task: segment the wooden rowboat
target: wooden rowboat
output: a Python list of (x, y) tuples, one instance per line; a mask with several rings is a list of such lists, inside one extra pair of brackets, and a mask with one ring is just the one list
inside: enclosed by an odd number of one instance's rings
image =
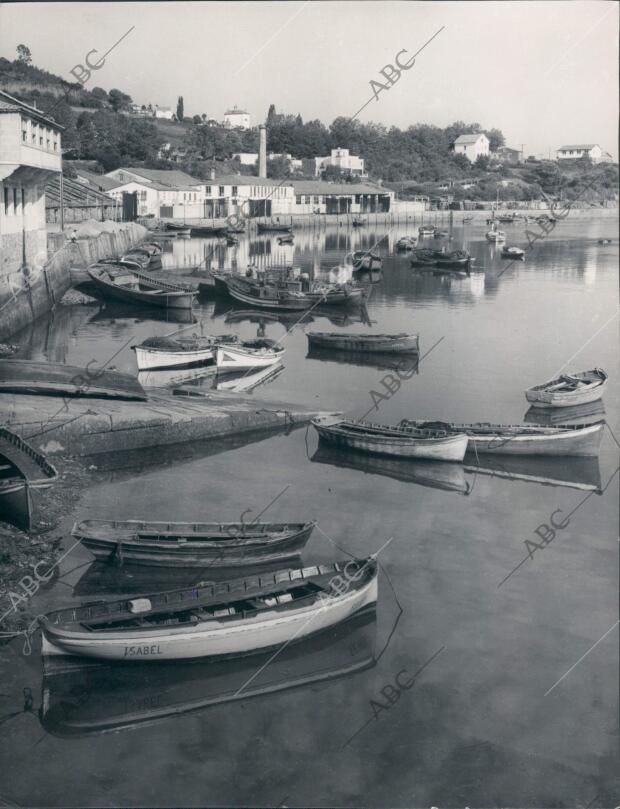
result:
[(178, 285), (167, 282), (152, 279), (137, 272), (124, 271), (110, 267), (96, 265), (88, 269), (88, 274), (100, 293), (105, 297), (135, 304), (154, 306), (170, 309), (191, 309), (196, 293)]
[(488, 241), (495, 242), (505, 241), (506, 235), (504, 231), (500, 230), (494, 228), (490, 231), (486, 233), (486, 238)]
[(400, 252), (404, 251), (408, 251), (414, 249), (416, 245), (417, 241), (417, 237), (411, 236), (406, 236), (400, 238), (396, 243), (396, 250)]
[(321, 439), (349, 449), (354, 449), (376, 454), (420, 459), (462, 462), (466, 452), (468, 439), (465, 434), (451, 434), (444, 430), (370, 424), (366, 422), (356, 422), (336, 416), (326, 416), (312, 420), (311, 424), (315, 427)]
[(314, 332), (307, 332), (309, 345), (318, 348), (345, 351), (399, 354), (404, 353), (419, 353), (419, 335), (403, 333), (393, 334), (353, 334)]
[(525, 251), (522, 249), (515, 246), (505, 246), (502, 248), (501, 257), (503, 258), (516, 259), (521, 260), (525, 258)]
[(132, 347), (136, 355), (137, 364), (139, 371), (159, 369), (199, 367), (215, 360), (215, 343), (234, 343), (238, 341), (237, 335), (206, 336), (202, 337), (195, 335), (190, 337), (156, 337), (148, 338), (139, 345)]
[(424, 225), (418, 228), (418, 232), (420, 236), (434, 235), (437, 226), (431, 225)]
[(237, 371), (242, 370), (267, 367), (276, 364), (282, 359), (285, 349), (274, 341), (264, 338), (255, 339), (236, 343), (217, 344), (216, 349), (216, 364), (219, 372), (225, 370)]
[(301, 553), (316, 523), (174, 523), (133, 520), (85, 520), (75, 524), (71, 533), (100, 559), (116, 559), (128, 563), (153, 566), (192, 567), (197, 566), (220, 567), (280, 562)]
[(146, 401), (146, 394), (134, 376), (121, 372), (102, 369), (78, 367), (57, 363), (50, 363), (25, 360), (0, 360), (0, 392), (24, 393), (38, 395), (55, 395), (136, 400)]
[(293, 227), (282, 224), (278, 222), (271, 222), (269, 223), (258, 223), (257, 228), (258, 233), (276, 232), (285, 233), (291, 233)]
[(89, 603), (79, 607), (58, 610), (40, 618), (43, 656), (70, 655), (103, 659), (147, 662), (221, 656), (237, 656), (283, 646), (340, 623), (377, 601), (377, 562), (372, 558), (309, 566), (302, 569), (285, 569), (248, 578), (216, 583), (202, 582), (189, 589), (175, 590), (115, 601)]
[(285, 287), (281, 287), (275, 284), (261, 283), (222, 274), (213, 274), (216, 290), (224, 286), (231, 297), (245, 304), (249, 304), (260, 308), (290, 310), (304, 310), (310, 308), (313, 304), (313, 300), (306, 294), (289, 290)]
[(438, 422), (402, 420), (401, 426), (412, 426), (423, 429), (443, 429), (449, 433), (460, 434), (465, 433), (468, 437), (468, 452), (517, 455), (576, 456), (597, 456), (602, 436), (604, 422), (587, 425), (565, 425), (553, 427), (526, 425), (503, 425), (486, 423), (460, 424)]
[(608, 377), (607, 373), (598, 367), (592, 370), (570, 374), (563, 374), (558, 377), (540, 385), (535, 386), (525, 391), (526, 398), (534, 407), (539, 408), (568, 407), (590, 403), (601, 399), (606, 389)]
[(44, 455), (32, 447), (18, 435), (4, 427), (0, 427), (0, 521), (6, 521), (28, 531), (31, 527), (32, 509), (31, 491), (50, 487), (58, 477), (57, 471)]

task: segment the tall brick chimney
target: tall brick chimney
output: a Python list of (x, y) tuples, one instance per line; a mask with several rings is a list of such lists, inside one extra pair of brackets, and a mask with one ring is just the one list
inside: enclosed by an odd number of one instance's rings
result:
[(259, 178), (267, 178), (267, 144), (266, 129), (265, 125), (259, 125), (259, 151), (258, 174)]

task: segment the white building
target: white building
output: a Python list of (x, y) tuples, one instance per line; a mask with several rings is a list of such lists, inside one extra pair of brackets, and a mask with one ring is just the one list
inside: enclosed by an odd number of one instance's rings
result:
[(292, 180), (295, 196), (295, 213), (355, 214), (360, 213), (388, 212), (392, 210), (395, 194), (391, 190), (366, 183), (335, 183), (320, 181)]
[(45, 184), (61, 172), (61, 126), (40, 111), (0, 90), (0, 306), (3, 302), (7, 285), (12, 283), (11, 275), (19, 276), (43, 265), (47, 257), (47, 239), (45, 197)]
[(232, 156), (233, 159), (238, 159), (241, 165), (254, 166), (258, 161), (258, 153), (233, 153)]
[(227, 175), (207, 181), (206, 189), (205, 216), (226, 216), (237, 214), (242, 218), (292, 214), (295, 210), (295, 195), (292, 184), (273, 179), (268, 179), (245, 175)]
[(156, 105), (154, 111), (154, 117), (162, 119), (171, 120), (175, 114), (172, 108), (165, 106), (159, 107), (161, 106)]
[(249, 113), (243, 110), (239, 110), (236, 106), (231, 110), (225, 111), (223, 124), (231, 128), (244, 129), (251, 129), (251, 118)]
[[(137, 193), (138, 216), (172, 217), (173, 213), (167, 212), (174, 206), (194, 206), (201, 210), (206, 198), (206, 188), (205, 181), (199, 180), (181, 171), (173, 170), (159, 170), (123, 167), (110, 172), (105, 176), (117, 180), (117, 185), (106, 192), (110, 196), (122, 204), (123, 193)], [(201, 216), (202, 214), (191, 213), (192, 216)]]
[(364, 159), (350, 154), (348, 149), (338, 148), (331, 150), (331, 155), (326, 157), (318, 157), (314, 158), (315, 166), (315, 176), (320, 176), (325, 169), (330, 166), (338, 168), (344, 173), (362, 177), (366, 176), (364, 172)]
[(462, 134), (454, 141), (454, 154), (462, 154), (466, 157), (473, 163), (480, 156), (489, 156), (490, 141), (484, 133)]
[(557, 160), (562, 160), (569, 159), (573, 160), (585, 157), (589, 157), (592, 162), (596, 163), (601, 162), (604, 154), (601, 148), (598, 144), (581, 144), (577, 145), (567, 145), (560, 147), (557, 151)]

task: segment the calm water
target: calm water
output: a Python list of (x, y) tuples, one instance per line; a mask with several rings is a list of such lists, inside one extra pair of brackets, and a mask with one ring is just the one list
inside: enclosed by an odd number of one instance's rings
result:
[[(264, 517), (319, 520), (303, 560), (336, 560), (348, 553), (363, 556), (383, 548), (378, 613), (288, 649), (256, 675), (240, 698), (231, 698), (268, 661), (258, 657), (226, 664), (195, 663), (169, 667), (139, 666), (42, 679), (39, 653), (23, 656), (20, 641), (0, 650), (1, 797), (23, 806), (109, 805), (498, 806), (614, 806), (617, 802), (617, 630), (608, 633), (561, 682), (545, 695), (617, 621), (617, 476), (601, 494), (617, 466), (617, 448), (606, 430), (598, 461), (481, 463), (480, 472), (451, 465), (402, 465), (319, 450), (313, 430), (96, 459), (92, 480), (67, 526), (78, 516), (183, 520), (236, 519), (249, 508), (254, 516), (288, 486)], [(521, 423), (527, 410), (523, 389), (562, 370), (605, 367), (612, 377), (604, 408), (613, 431), (620, 436), (618, 421), (618, 247), (598, 245), (598, 238), (617, 236), (617, 219), (574, 219), (534, 246), (524, 262), (508, 266), (484, 239), (485, 227), (454, 228), (452, 246), (465, 245), (477, 260), (470, 278), (454, 278), (412, 273), (407, 256), (393, 255), (394, 242), (407, 231), (399, 227), (379, 246), (385, 263), (381, 282), (373, 286), (367, 309), (374, 331), (419, 331), (423, 358), (415, 375), (368, 417), (389, 424), (405, 417)], [(361, 416), (374, 406), (369, 391), (380, 391), (385, 369), (308, 356), (304, 329), (357, 331), (369, 328), (353, 314), (346, 320), (315, 313), (287, 335), (284, 372), (252, 393), (258, 399), (277, 399)], [(170, 333), (176, 325), (142, 318), (139, 312), (65, 306), (21, 336), (22, 356), (77, 364), (113, 362), (118, 369), (135, 371), (132, 343), (152, 334)], [(213, 267), (289, 261), (322, 278), (347, 250), (373, 245), (385, 231), (301, 230), (294, 248), (278, 248), (276, 239), (260, 238), (212, 255)], [(155, 585), (136, 573), (83, 566), (90, 554), (78, 547), (62, 564), (60, 581), (33, 602), (38, 611), (107, 593), (135, 592)], [(205, 332), (282, 337), (296, 320), (244, 319), (232, 323), (228, 304), (208, 302), (196, 310)], [(574, 512), (567, 527), (498, 587), (527, 553), (524, 541), (557, 509)], [(175, 242), (164, 263), (184, 275), (213, 251), (214, 242), (194, 239)], [(526, 246), (522, 226), (507, 226), (510, 242)], [(414, 686), (396, 693), (394, 683), (417, 674)], [(159, 575), (156, 586), (176, 586), (176, 578)], [(32, 689), (33, 705), (24, 712), (24, 688)]]

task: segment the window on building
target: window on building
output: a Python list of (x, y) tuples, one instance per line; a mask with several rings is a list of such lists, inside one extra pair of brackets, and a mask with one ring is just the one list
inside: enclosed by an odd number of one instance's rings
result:
[(39, 139), (39, 146), (43, 147), (43, 140), (44, 140), (42, 136), (40, 136)]
[(319, 198), (318, 196), (314, 196), (313, 199), (313, 204), (319, 204)]
[(47, 139), (46, 142), (46, 147), (49, 151), (50, 147), (50, 139)]
[(211, 186), (207, 186), (206, 185), (205, 190), (206, 195), (211, 195), (212, 191)]
[(36, 133), (33, 129), (32, 135), (31, 137), (32, 143), (36, 143)]
[(4, 190), (4, 211), (8, 216), (9, 210), (9, 189), (5, 186), (3, 190)]
[(56, 151), (58, 150), (58, 144), (56, 140), (54, 140), (53, 146), (53, 150)]
[(301, 195), (296, 195), (296, 204), (302, 204), (303, 199)]
[(219, 196), (222, 197), (225, 195), (225, 186), (219, 186)]
[(23, 128), (22, 131), (22, 140), (23, 142), (27, 142), (27, 132), (26, 128)]
[(237, 196), (238, 194), (238, 187), (236, 186), (232, 186), (232, 196)]
[(13, 201), (14, 213), (18, 213), (18, 189), (14, 187), (13, 190)]

